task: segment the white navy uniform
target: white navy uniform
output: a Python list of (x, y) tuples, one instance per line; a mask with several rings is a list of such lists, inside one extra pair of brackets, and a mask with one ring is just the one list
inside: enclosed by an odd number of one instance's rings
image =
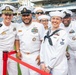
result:
[[(35, 67), (39, 68), (41, 67), (37, 65), (37, 63), (36, 59), (39, 54), (41, 42), (42, 39), (43, 41), (44, 32), (45, 32), (44, 28), (42, 24), (36, 22), (32, 22), (31, 25), (27, 26), (23, 23), (21, 23), (19, 27), (17, 29), (17, 35), (20, 42), (20, 50), (22, 54), (22, 61), (23, 61)], [(21, 71), (22, 71), (22, 75), (26, 75), (24, 74), (29, 75), (40, 75), (38, 73), (32, 70), (27, 68), (24, 66), (20, 65)], [(28, 51), (30, 54), (27, 54)]]
[[(3, 51), (9, 51), (9, 52), (13, 50), (14, 50), (14, 45), (16, 33), (16, 29), (15, 25), (17, 25), (11, 22), (11, 25), (9, 26), (5, 26), (3, 22), (1, 22), (0, 25), (0, 75), (3, 75), (2, 71), (3, 73), (3, 59), (2, 61), (3, 57)], [(9, 75), (17, 75), (18, 74), (17, 71), (17, 63), (14, 61), (10, 59), (8, 59), (7, 65), (8, 63), (7, 68)], [(13, 56), (15, 56), (14, 54)]]
[[(48, 38), (44, 39), (46, 40), (42, 42), (40, 53), (40, 57), (41, 63), (44, 63), (46, 67), (48, 67), (52, 68), (52, 75), (67, 75), (68, 66), (67, 63), (67, 59), (65, 55), (67, 44), (67, 33), (63, 30), (61, 28), (61, 30), (57, 32), (53, 35), (50, 37), (52, 41), (52, 45), (49, 44)], [(51, 29), (50, 36), (53, 32)]]
[(68, 60), (68, 64), (69, 70), (68, 71), (68, 75), (76, 75), (76, 22), (75, 21), (71, 21), (70, 25), (67, 27), (62, 27), (67, 31), (69, 39), (68, 37), (69, 40), (68, 41), (69, 46), (68, 44), (68, 51), (70, 54), (70, 59)]

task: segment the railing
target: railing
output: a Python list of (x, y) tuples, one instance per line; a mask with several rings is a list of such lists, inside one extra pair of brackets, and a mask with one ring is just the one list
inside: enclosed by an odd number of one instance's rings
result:
[(10, 55), (17, 53), (15, 52), (17, 51), (7, 52), (9, 51), (4, 51), (3, 54), (3, 75), (7, 75), (7, 64), (8, 58), (9, 58), (25, 66), (41, 74), (42, 75), (52, 75), (39, 69), (33, 66), (29, 65), (29, 64), (18, 59)]

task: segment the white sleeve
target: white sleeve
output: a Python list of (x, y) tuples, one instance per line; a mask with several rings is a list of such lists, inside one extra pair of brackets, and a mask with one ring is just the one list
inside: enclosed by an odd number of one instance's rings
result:
[(43, 40), (45, 31), (44, 26), (41, 24), (39, 28), (39, 32), (40, 40)]
[(44, 49), (44, 45), (42, 41), (40, 52), (40, 62), (43, 63), (44, 63), (44, 52), (42, 52), (46, 49)]

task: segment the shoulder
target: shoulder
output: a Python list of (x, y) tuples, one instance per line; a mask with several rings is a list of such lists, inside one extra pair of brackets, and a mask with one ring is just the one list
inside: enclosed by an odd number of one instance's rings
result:
[(12, 23), (11, 21), (11, 28), (17, 29), (18, 25), (19, 27), (18, 23)]
[(43, 24), (37, 22), (32, 22), (32, 24), (35, 24), (33, 25), (39, 28), (44, 27)]
[(63, 35), (67, 34), (66, 30), (62, 28), (60, 28), (59, 34), (62, 35)]

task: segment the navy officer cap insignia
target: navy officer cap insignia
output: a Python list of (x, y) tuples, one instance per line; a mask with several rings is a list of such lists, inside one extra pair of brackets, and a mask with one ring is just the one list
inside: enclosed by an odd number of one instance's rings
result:
[(8, 6), (6, 6), (4, 10), (9, 11), (14, 11)]
[(10, 7), (8, 6), (5, 7), (6, 10), (10, 10)]
[(25, 8), (23, 8), (23, 10), (25, 13), (27, 9)]
[(0, 24), (0, 27), (2, 27), (2, 24)]

